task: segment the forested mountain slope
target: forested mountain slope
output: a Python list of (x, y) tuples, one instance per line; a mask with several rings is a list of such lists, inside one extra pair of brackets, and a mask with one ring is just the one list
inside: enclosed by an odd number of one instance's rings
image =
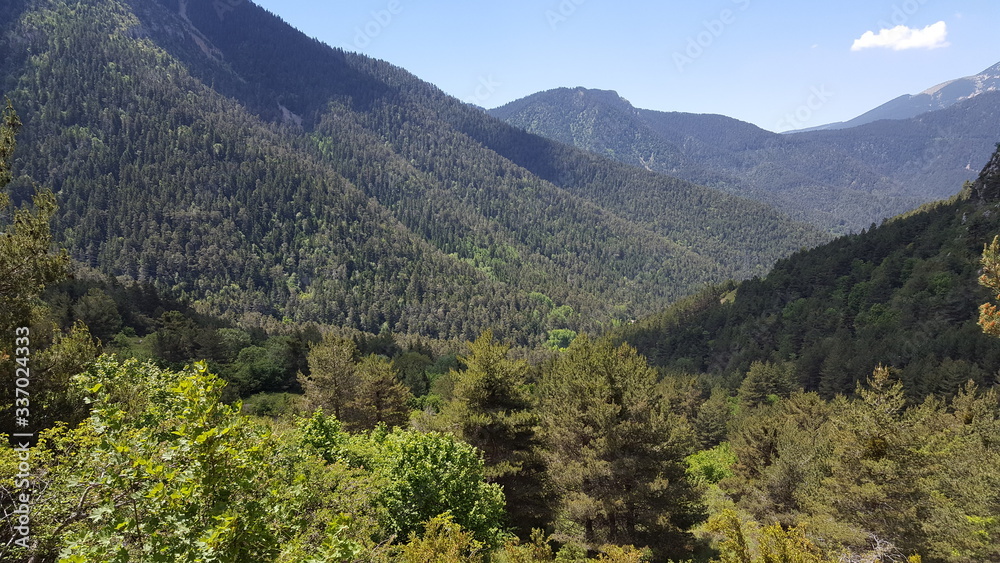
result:
[(561, 88), (535, 94), (489, 111), (492, 115), (530, 131), (631, 164), (666, 173), (772, 204), (797, 218), (810, 222), (835, 233), (855, 232), (924, 203), (950, 195), (956, 184), (974, 178), (974, 172), (987, 160), (1000, 119), (1000, 94), (987, 92), (946, 109), (905, 120), (882, 121), (851, 129), (780, 135), (728, 117), (638, 109), (612, 91)]
[(822, 241), (824, 235), (767, 207), (664, 176), (642, 171), (526, 134), (448, 96), (393, 65), (332, 49), (308, 38), (253, 4), (138, 0), (30, 0), (5, 5), (0, 83), (24, 121), (11, 189), (16, 198), (28, 195), (32, 180), (52, 187), (60, 200), (55, 232), (74, 257), (113, 274), (150, 282), (194, 300), (205, 310), (252, 323), (261, 315), (342, 325), (377, 332), (382, 328), (443, 338), (470, 338), (489, 325), (522, 343), (536, 342), (554, 328), (595, 330), (690, 293), (707, 282), (762, 273), (779, 257)]
[(780, 261), (767, 276), (716, 288), (621, 330), (619, 337), (632, 343), (655, 363), (668, 369), (719, 374), (736, 383), (754, 361), (791, 362), (800, 384), (824, 394), (848, 393), (879, 364), (898, 368), (907, 392), (914, 398), (930, 394), (951, 395), (969, 378), (990, 386), (1000, 369), (1000, 343), (977, 327), (978, 306), (991, 298), (990, 292), (977, 284), (983, 246), (1000, 232), (1000, 150), (981, 173), (979, 179), (950, 201), (937, 203), (862, 233), (848, 236)]

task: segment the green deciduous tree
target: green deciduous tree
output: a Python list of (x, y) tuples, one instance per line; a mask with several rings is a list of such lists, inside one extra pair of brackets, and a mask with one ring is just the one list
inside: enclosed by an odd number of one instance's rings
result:
[(121, 363), (105, 356), (73, 382), (91, 408), (89, 419), (73, 431), (56, 431), (47, 445), (40, 447), (39, 460), (46, 460), (45, 451), (55, 452), (49, 465), (39, 464), (37, 478), (46, 484), (35, 499), (38, 510), (37, 530), (40, 550), (58, 548), (63, 561), (183, 561), (204, 560), (229, 561), (274, 559), (280, 551), (280, 539), (295, 526), (296, 517), (288, 518), (296, 495), (290, 488), (277, 486), (289, 477), (276, 462), (276, 448), (267, 432), (238, 414), (237, 408), (219, 403), (222, 382), (198, 366), (186, 372), (169, 372), (131, 359)]
[(383, 426), (369, 432), (350, 434), (342, 431), (340, 421), (317, 412), (304, 426), (303, 440), (332, 463), (341, 462), (370, 474), (378, 489), (371, 501), (380, 508), (379, 517), (383, 540), (403, 541), (411, 535), (423, 533), (426, 521), (449, 512), (456, 523), (490, 548), (499, 546), (503, 538), (503, 492), (499, 486), (485, 482), (482, 458), (478, 450), (450, 435), (433, 432), (427, 433), (397, 428), (388, 433)]

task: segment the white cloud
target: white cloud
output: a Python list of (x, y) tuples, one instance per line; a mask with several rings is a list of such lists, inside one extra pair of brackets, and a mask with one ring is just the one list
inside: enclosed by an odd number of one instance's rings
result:
[(859, 38), (854, 41), (851, 48), (852, 51), (859, 51), (863, 49), (876, 47), (889, 48), (896, 51), (908, 49), (933, 49), (948, 46), (946, 24), (943, 20), (921, 29), (912, 29), (903, 25), (900, 25), (890, 29), (881, 29), (877, 34), (871, 31), (867, 31)]

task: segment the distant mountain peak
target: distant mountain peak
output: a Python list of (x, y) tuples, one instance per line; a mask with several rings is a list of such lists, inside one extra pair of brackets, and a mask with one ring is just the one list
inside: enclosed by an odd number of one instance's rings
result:
[(905, 94), (891, 100), (859, 116), (847, 121), (828, 124), (812, 128), (788, 132), (793, 133), (814, 130), (844, 129), (861, 125), (884, 119), (907, 119), (927, 112), (946, 108), (987, 92), (1000, 90), (1000, 62), (977, 74), (947, 81), (938, 84), (913, 95)]

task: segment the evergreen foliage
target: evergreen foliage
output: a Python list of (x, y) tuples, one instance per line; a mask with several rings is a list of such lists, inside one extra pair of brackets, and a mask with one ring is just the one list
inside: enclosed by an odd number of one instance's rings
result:
[(755, 362), (792, 365), (795, 384), (829, 398), (839, 393), (848, 394), (879, 364), (898, 369), (907, 399), (916, 401), (931, 393), (951, 397), (970, 377), (980, 385), (992, 383), (990, 374), (1000, 371), (1000, 342), (984, 334), (976, 324), (977, 310), (989, 294), (977, 285), (979, 256), (1000, 225), (996, 211), (994, 165), (989, 165), (977, 181), (955, 197), (865, 231), (783, 259), (766, 277), (712, 287), (658, 314), (619, 329), (616, 337), (637, 347), (655, 365), (674, 371), (710, 373), (738, 382)]
[(549, 475), (557, 495), (557, 530), (560, 541), (575, 543), (592, 550), (605, 543), (649, 546), (661, 556), (676, 554), (685, 543), (686, 529), (700, 517), (697, 496), (686, 478), (684, 458), (693, 446), (694, 435), (682, 417), (661, 409), (655, 373), (635, 351), (626, 345), (616, 348), (605, 342), (592, 342), (582, 335), (542, 373), (538, 386), (541, 433)]

